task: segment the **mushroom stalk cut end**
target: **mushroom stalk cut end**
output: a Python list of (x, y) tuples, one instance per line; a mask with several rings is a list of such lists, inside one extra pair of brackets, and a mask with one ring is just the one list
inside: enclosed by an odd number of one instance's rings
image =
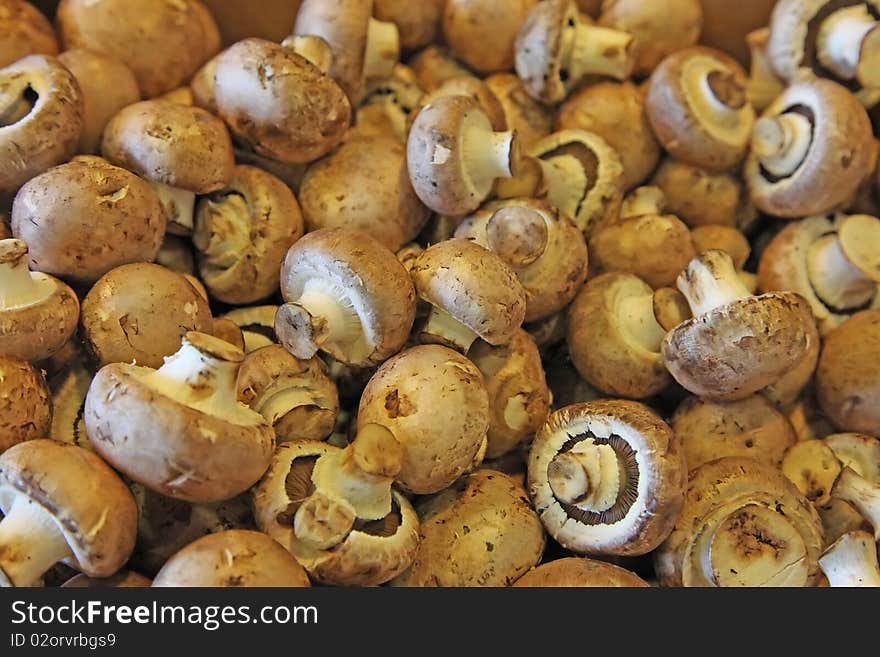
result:
[(0, 524), (0, 570), (14, 587), (39, 586), (44, 573), (57, 563), (74, 555), (66, 539), (55, 521), (45, 508), (19, 495)]

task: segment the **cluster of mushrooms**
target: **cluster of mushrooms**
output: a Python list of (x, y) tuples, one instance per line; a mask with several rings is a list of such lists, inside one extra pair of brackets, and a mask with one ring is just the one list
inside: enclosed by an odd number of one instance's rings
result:
[(880, 586), (880, 178), (872, 118), (880, 100), (880, 0), (778, 0), (767, 25), (748, 35), (750, 69), (731, 54), (699, 44), (704, 20), (700, 0), (302, 0), (291, 34), (280, 43), (253, 37), (222, 47), (218, 26), (202, 0), (61, 0), (53, 22), (25, 0), (0, 2), (0, 585), (26, 586)]

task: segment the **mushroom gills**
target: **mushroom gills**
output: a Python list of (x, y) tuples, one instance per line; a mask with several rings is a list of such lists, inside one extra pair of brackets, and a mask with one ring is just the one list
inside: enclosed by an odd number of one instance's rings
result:
[[(16, 587), (26, 587), (39, 586), (44, 573), (57, 563), (74, 556), (57, 522), (44, 507), (22, 495), (18, 495), (10, 507), (6, 507), (6, 515), (0, 523), (0, 572)], [(0, 502), (4, 492), (8, 495), (11, 491), (0, 491)]]
[(844, 80), (856, 80), (865, 87), (880, 87), (880, 24), (863, 3), (836, 10), (821, 23), (817, 37), (817, 57), (822, 66)]
[(194, 225), (196, 193), (187, 190), (153, 181), (148, 181), (158, 196), (167, 222), (167, 231), (172, 234), (183, 235), (191, 235)]

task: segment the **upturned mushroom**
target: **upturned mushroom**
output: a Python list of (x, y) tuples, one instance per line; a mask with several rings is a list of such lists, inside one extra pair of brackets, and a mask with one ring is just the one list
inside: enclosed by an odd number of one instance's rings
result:
[(25, 361), (0, 355), (0, 454), (15, 445), (23, 442), (48, 436), (51, 425), (52, 411), (52, 403), (48, 387), (43, 374), (32, 365)]
[(80, 303), (74, 291), (61, 281), (49, 275), (30, 271), (27, 262), (28, 246), (21, 239), (0, 240), (0, 355), (30, 361), (46, 360), (61, 349), (75, 332), (80, 313)]
[(619, 566), (602, 561), (579, 557), (568, 557), (541, 564), (517, 580), (513, 587), (558, 588), (633, 588), (649, 587), (650, 585), (639, 576)]
[(0, 47), (0, 67), (4, 67), (32, 54), (57, 55), (59, 50), (58, 42), (51, 24), (44, 13), (32, 4), (23, 0), (0, 0), (0, 33), (3, 37)]
[(158, 369), (115, 362), (101, 369), (92, 382), (85, 402), (84, 421), (94, 450), (125, 475), (164, 495), (192, 502), (215, 502), (230, 498), (245, 491), (259, 479), (268, 467), (275, 444), (274, 432), (266, 420), (237, 399), (236, 378), (244, 353), (227, 343), (203, 333), (187, 332), (179, 350)]
[(137, 524), (137, 511), (131, 494), (117, 474), (96, 455), (81, 448), (42, 439), (17, 444), (0, 455), (0, 510), (4, 515), (0, 525), (0, 586), (26, 587), (39, 586), (44, 573), (58, 562), (63, 562), (92, 577), (107, 577), (118, 571), (128, 559), (134, 547)]
[(0, 70), (0, 207), (7, 207), (20, 187), (30, 179), (52, 167), (70, 159), (76, 149), (83, 127), (83, 100), (81, 91), (72, 73), (53, 57), (42, 55), (29, 55)]
[(880, 568), (878, 564), (877, 547), (873, 537), (866, 531), (855, 531), (844, 534), (828, 547), (819, 559), (819, 564), (831, 587), (843, 587), (847, 588), (862, 587), (880, 587)]
[(747, 99), (747, 74), (737, 61), (724, 53), (700, 45), (678, 51), (665, 58), (651, 76), (645, 101), (648, 118), (659, 141), (672, 157), (709, 171), (718, 173), (734, 169), (745, 158), (755, 119), (755, 111)]
[(307, 360), (297, 359), (279, 345), (271, 345), (255, 350), (247, 355), (240, 368), (237, 379), (238, 399), (262, 415), (274, 428), (277, 443), (293, 440), (324, 440), (332, 434), (340, 408), (336, 384), (330, 379), (327, 366), (317, 357)]
[(494, 346), (508, 343), (517, 329), (522, 325), (526, 311), (526, 293), (513, 270), (496, 254), (471, 241), (460, 239), (451, 239), (432, 245), (418, 256), (411, 269), (410, 274), (419, 298), (432, 305), (426, 321), (420, 329), (419, 338), (422, 342), (432, 342), (447, 345), (466, 353), (477, 337)]
[(430, 494), (443, 490), (481, 460), (485, 452), (490, 418), (489, 397), (481, 371), (468, 359), (452, 350), (438, 345), (422, 345), (405, 350), (382, 365), (370, 379), (360, 398), (357, 417), (357, 428), (370, 424), (379, 424), (388, 429), (403, 447), (403, 464), (395, 480), (403, 489), (419, 494)]
[(322, 229), (308, 234), (292, 246), (285, 257), (281, 273), (281, 291), (286, 303), (279, 308), (275, 320), (275, 331), (281, 343), (297, 358), (307, 359), (322, 351), (345, 364), (363, 366), (378, 364), (400, 350), (408, 338), (415, 316), (416, 296), (409, 274), (392, 252), (367, 233), (347, 229)]
[(213, 320), (208, 302), (184, 276), (160, 266), (148, 263), (135, 263), (115, 268), (98, 280), (86, 296), (82, 303), (81, 333), (85, 349), (98, 368), (111, 363), (136, 363), (145, 367), (160, 368), (164, 358), (179, 350), (181, 339), (187, 331), (213, 332)]
[(412, 186), (418, 196), (427, 207), (437, 213), (458, 216), (475, 211), (490, 194), (497, 178), (511, 178), (519, 158), (519, 147), (514, 131), (495, 131), (488, 116), (478, 103), (470, 97), (452, 95), (440, 97), (424, 107), (415, 118), (408, 137), (406, 159)]
[(314, 580), (325, 584), (375, 586), (388, 581), (409, 566), (419, 545), (419, 520), (408, 499), (391, 486), (401, 463), (401, 446), (387, 430), (377, 425), (366, 425), (359, 430), (354, 442), (344, 449), (314, 441), (295, 441), (279, 446), (268, 471), (253, 490), (253, 503), (258, 526), (292, 553)]
[(278, 44), (261, 39), (249, 38), (234, 44), (221, 54), (215, 73), (215, 95), (218, 115), (227, 123), (237, 140), (259, 155), (288, 163), (303, 163), (311, 161), (329, 152), (341, 142), (349, 125), (352, 111), (348, 98), (338, 84), (301, 56)]
[(421, 519), (419, 548), (411, 567), (391, 582), (392, 587), (498, 587), (511, 585), (540, 561), (546, 541), (541, 522), (530, 505), (524, 488), (502, 472), (481, 470), (469, 475), (442, 492), (419, 501), (417, 508)]
[(710, 250), (690, 262), (677, 281), (678, 288), (686, 296), (694, 317), (667, 333), (662, 346), (663, 359), (670, 373), (685, 389), (698, 396), (717, 401), (736, 401), (776, 382), (805, 356), (809, 348), (810, 326), (814, 321), (808, 302), (797, 294), (788, 292), (773, 292), (758, 296), (751, 295), (738, 277), (730, 256), (722, 251)]
[(113, 117), (105, 129), (101, 148), (103, 156), (113, 164), (128, 169), (149, 181), (161, 199), (170, 232), (187, 235), (193, 231), (195, 196), (218, 191), (224, 188), (233, 175), (235, 166), (231, 140), (228, 131), (219, 119), (203, 109), (159, 100), (151, 100), (129, 105)]
[(245, 530), (228, 530), (199, 538), (182, 549), (169, 559), (153, 580), (152, 587), (241, 587), (256, 588), (261, 587), (302, 588), (311, 586), (306, 572), (291, 554), (269, 536), (261, 532)]
[(823, 532), (821, 522), (813, 506), (778, 469), (748, 458), (728, 457), (711, 461), (691, 473), (686, 499), (673, 531), (655, 554), (655, 567), (661, 586), (710, 587), (792, 587), (815, 586), (821, 574), (818, 561), (823, 549)]
[(528, 472), (529, 492), (535, 508), (548, 533), (565, 548), (578, 554), (641, 555), (654, 550), (672, 530), (683, 501), (687, 474), (680, 443), (673, 431), (649, 408), (637, 402), (621, 400), (600, 400), (565, 407), (553, 413), (535, 437), (529, 456)]
[(473, 215), (466, 218), (455, 231), (455, 238), (471, 240), (499, 256), (514, 272), (526, 294), (525, 322), (532, 322), (547, 318), (564, 309), (576, 295), (586, 279), (588, 271), (588, 250), (583, 234), (566, 215), (547, 202), (521, 198), (486, 205)]
[(195, 214), (195, 224), (192, 241), (197, 251), (200, 275), (212, 297), (225, 303), (244, 304), (255, 303), (273, 294), (278, 288), (282, 260), (288, 250), (304, 233), (303, 217), (297, 200), (289, 188), (275, 176), (257, 167), (237, 165), (224, 188), (199, 200)]
[(850, 199), (873, 169), (873, 133), (868, 115), (855, 96), (845, 88), (829, 80), (809, 78), (793, 82), (765, 111), (755, 124), (751, 137), (751, 149), (745, 163), (743, 172), (753, 203), (765, 213), (786, 218), (796, 218), (829, 212)]
[(574, 0), (549, 0), (537, 4), (528, 14), (520, 27), (515, 44), (515, 70), (533, 97), (548, 105), (560, 102), (589, 76), (607, 76), (621, 81), (629, 77), (635, 63), (634, 36), (627, 32), (595, 25), (589, 17), (580, 15)]

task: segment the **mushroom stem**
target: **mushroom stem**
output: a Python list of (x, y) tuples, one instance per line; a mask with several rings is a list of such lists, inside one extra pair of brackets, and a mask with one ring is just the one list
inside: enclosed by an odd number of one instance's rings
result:
[(833, 234), (826, 234), (812, 243), (807, 254), (807, 262), (810, 282), (817, 295), (832, 308), (843, 310), (859, 307), (869, 302), (876, 292), (876, 283), (848, 259), (837, 236)]
[(833, 13), (822, 23), (817, 38), (817, 56), (821, 65), (844, 80), (857, 79), (864, 87), (877, 87), (880, 83), (880, 25), (868, 11), (864, 4), (857, 4), (839, 10)]
[(694, 317), (698, 317), (724, 305), (752, 296), (739, 278), (730, 255), (720, 250), (709, 250), (700, 255), (689, 263), (685, 270), (677, 279), (677, 287), (686, 298)]
[(463, 146), (466, 169), (473, 183), (474, 188), (482, 195), (484, 190), (489, 190), (495, 179), (512, 177), (514, 160), (516, 149), (515, 135), (513, 131), (495, 132), (485, 130), (485, 126), (472, 124), (464, 127)]
[(169, 232), (173, 234), (188, 235), (193, 231), (196, 194), (190, 191), (161, 183), (150, 181), (151, 185), (158, 196), (166, 218)]
[(765, 27), (748, 34), (746, 38), (750, 51), (750, 58), (751, 64), (747, 92), (749, 100), (755, 109), (760, 112), (767, 108), (785, 89), (785, 85), (774, 72), (766, 47), (770, 32), (769, 28)]
[(634, 64), (633, 47), (634, 36), (626, 32), (584, 23), (575, 18), (574, 25), (563, 30), (560, 57), (560, 76), (565, 86), (574, 86), (586, 75), (597, 75), (608, 76), (621, 81), (629, 77)]
[(281, 45), (291, 51), (304, 58), (319, 69), (326, 74), (329, 70), (332, 64), (332, 51), (328, 43), (322, 37), (313, 35), (290, 35), (283, 40)]
[(638, 216), (651, 215), (659, 215), (664, 212), (667, 204), (666, 195), (660, 187), (654, 186), (643, 186), (637, 188), (631, 192), (624, 198), (619, 215), (621, 219)]
[(293, 528), (296, 538), (312, 548), (318, 550), (328, 550), (344, 541), (352, 529), (356, 518), (355, 511), (344, 499), (329, 496), (318, 490), (301, 503), (294, 516)]
[(844, 467), (832, 490), (832, 497), (841, 499), (853, 505), (859, 512), (873, 527), (875, 540), (880, 540), (880, 485), (871, 482), (855, 472), (851, 467)]
[(282, 307), (288, 309), (293, 318), (292, 326), (294, 330), (297, 344), (291, 344), (289, 339), (281, 340), (296, 357), (305, 359), (313, 357), (322, 346), (336, 346), (343, 350), (357, 341), (363, 331), (358, 313), (344, 293), (328, 288), (325, 282), (319, 279), (310, 279), (305, 285), (298, 300)]
[(383, 21), (371, 17), (368, 26), (364, 66), (364, 76), (367, 80), (374, 79), (383, 79), (391, 76), (400, 55), (400, 41), (398, 29), (395, 23)]
[(428, 342), (436, 342), (456, 348), (463, 353), (467, 353), (473, 343), (477, 338), (477, 334), (464, 325), (453, 318), (450, 314), (438, 307), (433, 305), (421, 333), (422, 340)]
[(39, 280), (30, 272), (27, 261), (28, 246), (24, 241), (15, 239), (0, 240), (0, 308), (8, 309), (24, 305), (43, 297), (42, 290)]
[(833, 543), (819, 559), (819, 565), (828, 580), (831, 587), (880, 587), (880, 565), (878, 565), (877, 549), (874, 539), (867, 531), (853, 531), (844, 534)]
[(646, 294), (637, 296), (628, 296), (619, 300), (618, 315), (620, 325), (625, 335), (630, 338), (631, 343), (653, 353), (660, 353), (662, 342), (667, 332), (656, 320), (654, 294)]
[(808, 119), (799, 113), (789, 112), (773, 117), (763, 117), (755, 123), (752, 134), (751, 147), (760, 160), (762, 165), (770, 174), (780, 177), (790, 176), (801, 166), (812, 143), (812, 124)]
[(615, 503), (620, 491), (620, 470), (616, 453), (609, 444), (597, 444), (591, 440), (583, 440), (569, 451), (557, 454), (548, 465), (548, 482), (555, 496), (562, 502), (575, 505), (582, 509), (598, 513), (610, 509)]
[(55, 520), (45, 508), (23, 496), (18, 496), (0, 523), (0, 574), (4, 574), (11, 584), (16, 587), (26, 587), (39, 586), (44, 573), (57, 563), (73, 555), (67, 541)]

